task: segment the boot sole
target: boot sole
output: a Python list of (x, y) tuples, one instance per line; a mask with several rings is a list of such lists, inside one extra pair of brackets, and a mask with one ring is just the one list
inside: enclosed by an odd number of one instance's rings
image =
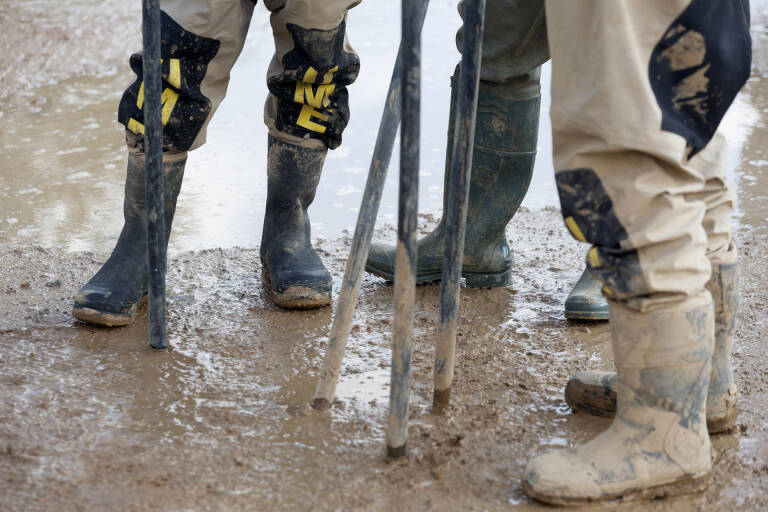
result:
[(119, 314), (99, 311), (95, 309), (74, 304), (72, 313), (73, 317), (83, 322), (103, 327), (119, 327), (128, 325), (132, 323), (139, 306), (147, 302), (147, 296), (145, 296), (125, 314)]
[(738, 415), (738, 407), (733, 407), (732, 409), (728, 410), (724, 416), (716, 418), (707, 418), (707, 426), (709, 434), (718, 434), (727, 432), (732, 430), (736, 422)]
[(610, 311), (603, 312), (585, 311), (573, 311), (565, 310), (565, 318), (570, 320), (587, 321), (606, 321), (610, 319)]
[(274, 290), (269, 273), (262, 267), (261, 275), (266, 289), (268, 289), (275, 304), (284, 309), (296, 309), (300, 310), (317, 309), (330, 305), (332, 296), (332, 283), (327, 284), (327, 290), (318, 290), (307, 287), (299, 286), (289, 287), (286, 291), (281, 293)]
[(299, 309), (303, 310), (310, 309), (316, 309), (328, 306), (331, 302), (331, 291), (321, 292), (305, 287), (295, 286), (297, 287), (291, 287), (282, 294), (272, 290), (273, 301), (279, 306), (286, 309)]
[[(462, 276), (466, 281), (466, 286), (474, 288), (485, 288), (502, 287), (507, 285), (511, 282), (512, 270), (510, 269), (500, 273), (476, 273), (462, 272)], [(417, 273), (416, 280), (416, 285), (423, 285), (434, 284), (440, 282), (442, 277), (442, 270), (438, 272), (424, 273)], [(368, 272), (378, 277), (384, 278), (388, 282), (394, 282), (394, 274), (390, 271), (367, 265), (365, 269)]]
[(533, 489), (526, 481), (522, 481), (522, 488), (528, 496), (544, 503), (562, 506), (573, 505), (586, 505), (611, 501), (624, 502), (643, 500), (649, 501), (669, 497), (703, 492), (708, 486), (711, 473), (695, 477), (683, 477), (675, 481), (646, 488), (628, 490), (624, 493), (609, 494), (597, 498), (567, 497), (555, 497), (540, 493)]

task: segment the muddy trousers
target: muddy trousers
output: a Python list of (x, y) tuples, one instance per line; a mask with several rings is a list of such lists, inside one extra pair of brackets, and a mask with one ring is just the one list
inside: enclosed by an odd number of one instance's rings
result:
[[(712, 265), (735, 263), (737, 256), (730, 240), (730, 219), (734, 197), (724, 178), (725, 143), (715, 130), (739, 83), (738, 73), (749, 72), (744, 62), (729, 63), (729, 52), (744, 52), (745, 1), (730, 6), (722, 2), (686, 1), (629, 8), (620, 5), (600, 19), (614, 27), (627, 23), (630, 28), (635, 15), (649, 17), (657, 27), (640, 41), (627, 29), (621, 49), (613, 51), (613, 60), (592, 58), (605, 37), (597, 23), (568, 28), (570, 16), (606, 8), (599, 2), (574, 2), (568, 7), (555, 0), (545, 7), (545, 0), (488, 0), (481, 78), (490, 82), (517, 83), (523, 95), (538, 93), (539, 66), (549, 58), (551, 44), (559, 56), (553, 81), (553, 125), (563, 118), (563, 127), (554, 126), (555, 144), (562, 137), (592, 138), (583, 153), (594, 155), (594, 144), (602, 146), (599, 163), (587, 165), (571, 149), (563, 154), (564, 164), (556, 163), (563, 211), (580, 210), (587, 227), (580, 229), (578, 215), (566, 214), (566, 221), (578, 239), (595, 244), (588, 257), (588, 268), (601, 280), (613, 275), (603, 290), (611, 299), (624, 300), (643, 297), (641, 309), (656, 301), (678, 300), (702, 285), (709, 266), (701, 256), (681, 266), (675, 258), (657, 259), (655, 255), (670, 248), (703, 247)], [(681, 232), (671, 233), (666, 218), (672, 211), (693, 218), (692, 201), (705, 208), (698, 235), (692, 236), (695, 222)], [(629, 98), (637, 88), (643, 101), (632, 105), (637, 114), (623, 130), (614, 127), (624, 121), (628, 106), (621, 91), (630, 91)], [(722, 14), (740, 26), (734, 35), (722, 28), (706, 29), (707, 18)], [(639, 179), (632, 194), (615, 197), (610, 192), (633, 181), (635, 168)], [(656, 219), (651, 225), (634, 213), (643, 206)], [(652, 228), (641, 236), (626, 228), (631, 218), (641, 229)], [(642, 123), (654, 131), (636, 139)], [(616, 161), (628, 162), (624, 171), (613, 172)], [(592, 189), (591, 181), (601, 187), (587, 200), (586, 190)], [(709, 90), (697, 90), (715, 72)], [(646, 157), (635, 154), (651, 147), (655, 152)], [(707, 48), (705, 35), (720, 46)], [(624, 156), (645, 162), (643, 166), (630, 163)], [(616, 201), (627, 207), (627, 212), (617, 212)], [(621, 96), (611, 102), (602, 102), (603, 97)], [(640, 50), (636, 59), (624, 59)], [(556, 162), (562, 160), (556, 147)], [(602, 235), (590, 240), (589, 233)], [(717, 63), (721, 69), (708, 68)], [(672, 196), (665, 196), (667, 186)]]
[(551, 111), (556, 178), (565, 222), (575, 238), (593, 244), (587, 257), (590, 270), (603, 284), (611, 308), (611, 339), (616, 367), (617, 413), (610, 427), (592, 440), (578, 447), (537, 456), (527, 465), (522, 488), (533, 498), (556, 504), (580, 504), (635, 495), (653, 498), (703, 489), (711, 471), (710, 442), (706, 425), (706, 409), (715, 340), (713, 297), (705, 289), (713, 263), (734, 263), (738, 257), (730, 241), (728, 217), (733, 202), (723, 178), (725, 146), (716, 128), (750, 72), (749, 2), (736, 0), (546, 0), (546, 10), (553, 75)]
[(667, 308), (701, 294), (709, 277), (712, 264), (735, 264), (738, 255), (731, 241), (730, 218), (734, 197), (724, 178), (726, 151), (724, 140), (716, 131), (720, 121), (750, 72), (749, 2), (728, 0), (656, 0), (645, 2), (606, 0), (547, 0), (546, 9), (550, 50), (553, 62), (552, 103), (551, 111), (556, 179), (566, 226), (577, 239), (594, 244), (587, 257), (588, 268), (604, 285), (604, 294), (634, 311), (645, 312)]
[[(271, 136), (287, 143), (314, 149), (337, 148), (341, 142), (341, 135), (349, 119), (347, 86), (356, 80), (359, 70), (359, 59), (348, 42), (346, 32), (346, 12), (362, 0), (264, 0), (270, 12), (276, 51), (269, 67), (267, 81), (269, 92), (264, 111), (264, 118)], [(225, 95), (231, 70), (243, 48), (255, 3), (251, 0), (161, 0), (162, 38), (164, 152), (182, 154), (204, 144), (208, 124)], [(144, 131), (142, 110), (144, 101), (141, 54), (134, 54), (129, 62), (138, 79), (124, 92), (117, 117), (131, 135), (142, 135)], [(142, 137), (129, 137), (129, 150), (142, 153)]]
[[(349, 116), (347, 86), (355, 80), (359, 71), (359, 59), (348, 43), (346, 32), (346, 12), (362, 0), (264, 0), (270, 11), (275, 50), (267, 75), (268, 94), (263, 116), (269, 129), (269, 152), (267, 162), (269, 182), (260, 253), (264, 274), (276, 303), (283, 307), (310, 308), (330, 304), (332, 278), (311, 245), (311, 230), (307, 209), (313, 200), (327, 150), (338, 147)], [(165, 162), (184, 159), (187, 152), (204, 144), (207, 124), (225, 95), (231, 70), (243, 47), (256, 0), (161, 0), (161, 47), (163, 74), (162, 115)], [(141, 55), (133, 55), (130, 63), (138, 79), (124, 92), (117, 117), (125, 125), (129, 149), (137, 158), (143, 154), (143, 115), (144, 92)]]
[[(656, 301), (676, 300), (691, 294), (703, 281), (709, 267), (702, 257), (681, 267), (673, 258), (658, 260), (654, 255), (669, 248), (703, 247), (712, 265), (735, 263), (737, 255), (731, 244), (730, 218), (734, 197), (724, 178), (725, 145), (722, 137), (714, 134), (718, 123), (733, 96), (733, 88), (734, 74), (749, 72), (744, 63), (729, 63), (728, 51), (744, 51), (744, 3), (709, 5), (702, 1), (685, 1), (667, 5), (651, 4), (644, 8), (619, 6), (602, 20), (617, 27), (635, 15), (649, 16), (657, 26), (654, 33), (639, 42), (627, 30), (620, 51), (613, 52), (614, 61), (591, 62), (590, 48), (598, 51), (600, 32), (597, 23), (567, 30), (568, 16), (605, 8), (600, 2), (575, 2), (569, 8), (556, 1), (545, 7), (545, 0), (487, 0), (481, 79), (489, 82), (517, 84), (522, 98), (538, 94), (540, 67), (550, 56), (550, 43), (560, 56), (553, 82), (553, 96), (559, 95), (552, 109), (553, 124), (564, 118), (564, 127), (555, 126), (555, 142), (564, 134), (568, 141), (570, 132), (592, 139), (586, 153), (593, 155), (594, 144), (601, 144), (607, 161), (598, 156), (599, 164), (587, 165), (577, 160), (577, 154), (565, 153), (565, 165), (556, 164), (558, 172), (558, 183), (563, 210), (581, 210), (584, 202), (591, 203), (591, 227), (579, 228), (576, 215), (565, 215), (569, 229), (576, 226), (575, 237), (595, 245), (587, 259), (594, 275), (603, 279), (614, 273), (603, 290), (610, 297), (618, 300), (645, 297), (642, 308)], [(698, 235), (687, 242), (681, 240), (692, 233), (670, 233), (666, 219), (670, 212), (686, 209), (689, 222), (693, 214), (689, 201), (705, 206)], [(625, 120), (624, 98), (594, 108), (585, 99), (599, 105), (603, 97), (619, 96), (621, 91), (643, 90), (643, 102), (632, 105), (638, 114), (624, 130), (614, 131), (614, 127)], [(648, 223), (634, 214), (644, 204), (646, 212), (654, 212), (655, 221), (644, 238), (629, 232), (624, 224), (631, 218), (643, 230)], [(731, 35), (726, 29), (706, 30), (707, 18), (722, 14), (740, 24), (740, 31)], [(633, 194), (611, 198), (610, 191), (633, 181), (634, 168), (641, 177)], [(697, 84), (710, 79), (712, 61), (722, 66), (709, 91), (697, 91)], [(615, 161), (624, 161), (624, 155), (647, 162), (640, 167), (631, 162), (624, 166), (628, 171), (612, 172)], [(591, 189), (590, 180), (602, 188), (586, 200), (585, 190), (573, 190), (574, 180), (581, 189)], [(701, 43), (705, 34), (721, 44), (714, 50)], [(643, 157), (634, 153), (646, 147), (662, 154)], [(654, 131), (636, 140), (642, 122)], [(624, 61), (623, 50), (630, 55), (643, 48), (637, 59)], [(627, 212), (616, 212), (615, 201), (627, 206)], [(667, 185), (675, 199), (664, 196)], [(686, 28), (689, 23), (700, 26), (700, 30)], [(734, 41), (742, 41), (742, 48), (733, 48)], [(611, 210), (601, 213), (608, 199)], [(589, 239), (590, 232), (606, 235)], [(678, 180), (674, 166), (683, 170)], [(456, 36), (460, 48), (462, 31)], [(652, 199), (665, 205), (659, 209)], [(605, 180), (617, 182), (612, 187)], [(458, 7), (463, 12), (464, 0)]]

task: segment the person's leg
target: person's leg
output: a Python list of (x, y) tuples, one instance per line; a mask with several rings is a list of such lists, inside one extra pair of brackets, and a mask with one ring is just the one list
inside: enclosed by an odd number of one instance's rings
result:
[[(730, 430), (736, 422), (738, 391), (730, 364), (730, 354), (733, 338), (735, 317), (738, 304), (738, 255), (731, 239), (731, 225), (730, 220), (734, 203), (734, 195), (724, 177), (726, 153), (725, 141), (718, 135), (702, 152), (691, 160), (691, 164), (695, 165), (706, 181), (704, 189), (699, 193), (687, 195), (688, 199), (703, 201), (706, 206), (703, 226), (707, 234), (707, 255), (712, 267), (712, 274), (706, 286), (713, 298), (715, 310), (715, 345), (707, 403), (707, 426), (711, 434)], [(611, 418), (616, 412), (615, 372), (602, 371), (583, 371), (575, 374), (569, 379), (565, 389), (565, 400), (574, 411)]]
[[(505, 286), (511, 275), (512, 258), (505, 234), (505, 228), (518, 209), (530, 184), (536, 151), (540, 102), (540, 67), (548, 58), (543, 0), (488, 0), (487, 4), (471, 177), (462, 273), (468, 286), (479, 287)], [(417, 273), (417, 284), (439, 281), (441, 277), (445, 239), (445, 228), (442, 219), (434, 231), (419, 241)], [(395, 248), (390, 246), (372, 244), (365, 270), (390, 281), (394, 279)], [(452, 92), (448, 132), (445, 180), (447, 185), (454, 128), (456, 95), (455, 74), (451, 84)], [(457, 36), (457, 43), (460, 50), (462, 29)], [(446, 186), (444, 190), (444, 211), (448, 191)], [(462, 14), (465, 2), (461, 1), (458, 8)]]
[(689, 195), (703, 192), (707, 177), (688, 162), (709, 144), (725, 112), (750, 71), (748, 4), (729, 0), (650, 0), (642, 3), (629, 0), (547, 0), (547, 16), (553, 65), (552, 118), (556, 176), (565, 223), (575, 236), (594, 245), (588, 255), (589, 270), (602, 282), (610, 303), (612, 343), (616, 366), (617, 414), (610, 428), (585, 445), (533, 458), (525, 472), (522, 488), (532, 497), (551, 503), (580, 503), (612, 499), (631, 494), (656, 497), (702, 488), (711, 469), (710, 445), (705, 416), (715, 330), (712, 296), (704, 289), (712, 271), (707, 256), (707, 236), (702, 224), (706, 211), (705, 202)]
[[(203, 144), (207, 125), (226, 92), (230, 71), (244, 44), (254, 4), (252, 0), (235, 0), (212, 2), (200, 0), (161, 0), (161, 22), (163, 69), (163, 163), (165, 172), (166, 244), (169, 237), (176, 201), (180, 190), (187, 153)], [(134, 54), (129, 62), (138, 79), (125, 91), (119, 106), (118, 119), (125, 126), (129, 153), (124, 205), (124, 226), (112, 255), (94, 277), (80, 289), (74, 301), (73, 315), (80, 320), (103, 326), (125, 325), (131, 322), (139, 303), (146, 295), (146, 215), (143, 137), (143, 85), (142, 54)]]
[(264, 118), (269, 129), (268, 194), (260, 254), (264, 273), (275, 301), (280, 307), (305, 309), (330, 305), (332, 278), (311, 245), (310, 222), (306, 211), (314, 198), (328, 148), (335, 149), (341, 144), (341, 136), (349, 118), (348, 93), (346, 87), (357, 78), (360, 61), (346, 38), (346, 12), (361, 0), (264, 0), (270, 12), (276, 51), (269, 68), (267, 82), (270, 94), (266, 100)]

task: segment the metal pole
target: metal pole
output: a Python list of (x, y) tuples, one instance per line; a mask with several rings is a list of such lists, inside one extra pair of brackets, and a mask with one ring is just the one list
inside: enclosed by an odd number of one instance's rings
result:
[(408, 429), (408, 406), (410, 391), (410, 371), (417, 256), (418, 172), (419, 168), (421, 39), (418, 21), (418, 7), (413, 0), (402, 0), (402, 42), (403, 58), (402, 107), (398, 236), (396, 256), (394, 291), (395, 308), (389, 413), (387, 435), (387, 452), (390, 457), (402, 457), (406, 452)]
[(434, 412), (442, 412), (449, 406), (454, 369), (459, 296), (468, 200), (479, 83), (485, 8), (485, 0), (468, 0), (465, 9), (463, 44), (457, 98), (457, 106), (454, 129), (455, 137), (452, 154), (446, 216), (446, 242), (441, 281), (441, 308), (434, 369), (434, 387), (433, 408)]
[(162, 141), (163, 133), (161, 103), (162, 80), (161, 75), (161, 40), (159, 0), (143, 0), (143, 37), (144, 43), (143, 64), (144, 86), (144, 114), (145, 134), (144, 139), (146, 182), (147, 219), (148, 275), (149, 345), (155, 349), (163, 349), (167, 347), (165, 295), (166, 253), (164, 241), (165, 236), (164, 179), (162, 160)]
[[(343, 358), (350, 332), (354, 311), (357, 304), (364, 267), (367, 258), (396, 135), (400, 120), (400, 109), (403, 47), (401, 43), (387, 96), (366, 184), (343, 280), (339, 300), (334, 317), (329, 340), (312, 405), (317, 410), (328, 410), (333, 400)], [(418, 26), (420, 31), (423, 26), (429, 0), (418, 0)]]

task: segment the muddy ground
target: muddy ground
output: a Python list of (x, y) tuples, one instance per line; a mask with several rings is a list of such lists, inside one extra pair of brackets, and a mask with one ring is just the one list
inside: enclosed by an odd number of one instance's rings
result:
[[(514, 281), (507, 289), (463, 290), (457, 370), (451, 411), (443, 417), (430, 413), (432, 348), (438, 314), (438, 286), (418, 288), (409, 451), (407, 459), (393, 463), (384, 457), (392, 315), (392, 287), (377, 278), (366, 277), (334, 409), (321, 415), (308, 410), (332, 318), (332, 309), (301, 313), (282, 311), (271, 304), (261, 281), (257, 247), (178, 251), (168, 264), (170, 350), (158, 353), (146, 347), (146, 315), (143, 310), (133, 326), (115, 329), (99, 329), (73, 321), (70, 315), (72, 295), (108, 256), (108, 245), (96, 251), (64, 250), (52, 243), (28, 243), (28, 238), (9, 229), (0, 244), (0, 510), (434, 510), (523, 510), (543, 508), (527, 499), (520, 490), (520, 476), (528, 459), (539, 452), (580, 443), (607, 427), (607, 421), (570, 413), (561, 395), (568, 376), (577, 369), (610, 367), (607, 324), (568, 323), (562, 316), (563, 300), (580, 273), (585, 248), (567, 236), (557, 209), (523, 209), (507, 228), (516, 260)], [(768, 510), (768, 326), (768, 229), (768, 129), (760, 119), (768, 109), (768, 68), (762, 51), (766, 30), (761, 11), (757, 11), (754, 31), (757, 47), (754, 76), (740, 101), (748, 123), (733, 123), (732, 135), (741, 142), (733, 151), (731, 164), (740, 197), (735, 234), (743, 256), (742, 307), (738, 320), (734, 365), (742, 391), (741, 412), (735, 431), (714, 438), (715, 469), (709, 490), (700, 495), (618, 507), (629, 510)], [(51, 2), (27, 0), (0, 5), (1, 43), (28, 49), (26, 31), (59, 26), (68, 10), (44, 9)], [(15, 111), (36, 107), (16, 91), (18, 84), (45, 85), (16, 70), (0, 79), (0, 155), (21, 142), (7, 132)], [(339, 287), (348, 248), (348, 235), (316, 242)], [(15, 197), (20, 168), (0, 172), (1, 188)], [(0, 203), (0, 223), (20, 217)], [(394, 230), (385, 227), (376, 238), (393, 240)], [(424, 215), (421, 228), (428, 231), (435, 219)], [(28, 11), (46, 22), (31, 25)], [(43, 49), (43, 35), (28, 39)], [(111, 23), (131, 23), (129, 13)]]

